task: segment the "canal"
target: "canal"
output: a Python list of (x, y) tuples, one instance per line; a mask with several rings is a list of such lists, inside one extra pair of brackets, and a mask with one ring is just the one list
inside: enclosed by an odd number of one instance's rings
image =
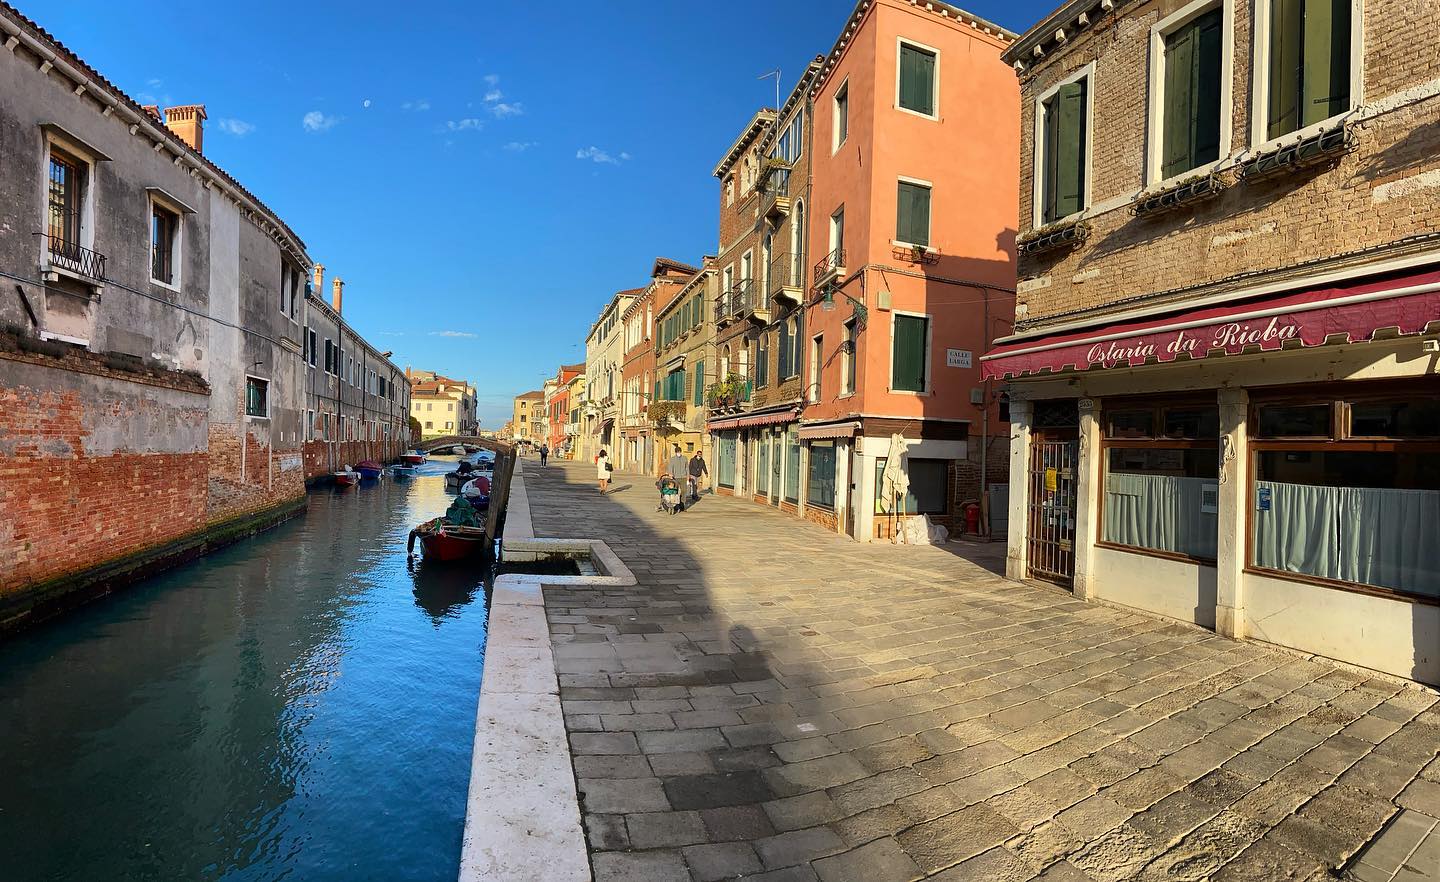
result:
[(479, 562), (407, 565), (405, 542), (410, 527), (445, 510), (450, 501), (441, 476), (456, 458), (432, 460), (409, 482), (382, 480), (347, 491), (313, 490), (307, 513), (275, 529), (145, 582), (0, 644), (0, 880), (454, 880), (458, 866), (486, 627), (486, 590)]

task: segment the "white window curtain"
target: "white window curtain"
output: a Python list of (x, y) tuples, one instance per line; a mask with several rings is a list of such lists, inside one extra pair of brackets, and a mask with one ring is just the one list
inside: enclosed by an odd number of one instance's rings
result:
[(1440, 597), (1440, 560), (1435, 547), (1440, 538), (1440, 491), (1422, 490), (1330, 487), (1265, 481), (1257, 481), (1257, 495), (1269, 493), (1269, 509), (1255, 511), (1254, 563), (1259, 567), (1387, 588)]
[(1211, 560), (1216, 558), (1218, 519), (1214, 503), (1217, 483), (1214, 479), (1125, 473), (1110, 473), (1106, 479), (1104, 540), (1112, 543), (1170, 552)]

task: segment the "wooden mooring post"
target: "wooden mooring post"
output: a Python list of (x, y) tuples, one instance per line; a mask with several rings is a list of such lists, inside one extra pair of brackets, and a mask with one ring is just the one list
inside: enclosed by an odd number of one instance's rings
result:
[(516, 445), (495, 441), (489, 443), (497, 455), (492, 480), (489, 507), (486, 522), (486, 535), (490, 548), (494, 549), (494, 541), (500, 534), (503, 524), (504, 513), (507, 503), (517, 454)]

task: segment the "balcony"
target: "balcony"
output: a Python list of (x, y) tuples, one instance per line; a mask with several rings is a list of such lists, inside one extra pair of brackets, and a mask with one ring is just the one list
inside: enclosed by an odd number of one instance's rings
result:
[(106, 259), (105, 255), (83, 247), (71, 239), (61, 235), (38, 233), (45, 241), (51, 269), (56, 269), (100, 283), (105, 280)]
[(768, 301), (762, 294), (761, 287), (754, 279), (742, 279), (731, 291), (730, 304), (732, 316), (738, 319), (750, 318), (762, 323), (768, 322), (770, 317)]
[(846, 255), (843, 248), (836, 248), (819, 261), (818, 261), (813, 270), (815, 288), (820, 289), (831, 283), (844, 278), (846, 271)]
[(788, 252), (773, 256), (768, 268), (768, 299), (776, 301), (787, 301), (794, 305), (800, 305), (804, 298), (804, 276), (803, 257)]
[(752, 390), (751, 381), (732, 373), (726, 379), (709, 386), (706, 391), (707, 405), (712, 415), (720, 415), (740, 412), (748, 409)]
[[(791, 207), (791, 198), (789, 194), (789, 183), (791, 172), (789, 167), (776, 165), (769, 172), (761, 175), (757, 183), (757, 191), (761, 193), (760, 212), (761, 216), (779, 219), (789, 214)], [(778, 161), (771, 159), (772, 164)]]

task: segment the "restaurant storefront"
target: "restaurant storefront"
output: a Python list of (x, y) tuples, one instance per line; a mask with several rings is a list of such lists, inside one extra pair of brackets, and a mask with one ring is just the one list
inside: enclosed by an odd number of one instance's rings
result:
[(1010, 529), (1007, 571), (1012, 578), (1039, 578), (1071, 586), (1077, 595), (1139, 608), (1240, 638), (1252, 638), (1430, 683), (1440, 683), (1440, 476), (1440, 271), (1432, 267), (1377, 276), (1322, 280), (1280, 291), (1250, 292), (1165, 313), (1135, 314), (1097, 326), (1006, 338), (982, 360), (988, 376), (1010, 382), (1012, 428)]

